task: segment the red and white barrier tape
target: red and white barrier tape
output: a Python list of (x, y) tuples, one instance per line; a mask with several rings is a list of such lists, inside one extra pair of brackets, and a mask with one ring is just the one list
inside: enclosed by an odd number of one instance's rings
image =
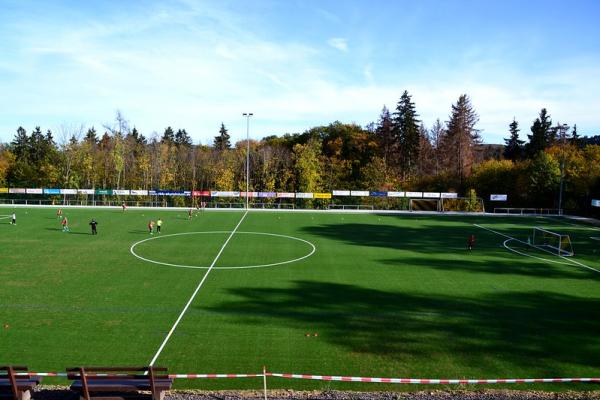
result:
[(169, 378), (193, 379), (205, 379), (226, 378), (250, 378), (261, 377), (265, 376), (261, 373), (259, 374), (168, 374)]
[(549, 383), (572, 382), (600, 382), (600, 378), (526, 378), (504, 379), (433, 379), (399, 378), (354, 377), (295, 374), (269, 373), (266, 375), (276, 377), (291, 379), (301, 379), (331, 381), (354, 382), (381, 383), (408, 384), (490, 384), (513, 383)]
[[(569, 383), (573, 382), (593, 383), (591, 382), (600, 383), (600, 378), (523, 378), (489, 379), (433, 379), (411, 378), (388, 378), (317, 375), (278, 373), (266, 372), (268, 373), (244, 374), (168, 374), (168, 377), (174, 379), (204, 379), (237, 378), (278, 377), (278, 378), (350, 382), (377, 383), (408, 384), (439, 384), (443, 385), (454, 384), (504, 384), (527, 383)], [(32, 372), (25, 373), (17, 373), (16, 376), (43, 377), (67, 377), (67, 373), (59, 372)], [(119, 378), (126, 374), (111, 374), (91, 373), (85, 375), (91, 377), (112, 377)]]

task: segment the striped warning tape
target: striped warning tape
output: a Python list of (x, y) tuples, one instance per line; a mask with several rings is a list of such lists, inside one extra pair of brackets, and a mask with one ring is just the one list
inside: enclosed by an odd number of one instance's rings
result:
[(337, 376), (315, 375), (295, 374), (269, 373), (266, 375), (270, 376), (291, 379), (302, 379), (332, 381), (353, 382), (384, 383), (405, 384), (490, 384), (513, 383), (549, 383), (582, 382), (600, 382), (600, 378), (526, 378), (504, 379), (438, 379), (392, 378), (359, 377)]
[[(276, 377), (280, 378), (349, 382), (378, 383), (407, 384), (439, 384), (443, 385), (462, 384), (504, 384), (527, 383), (573, 383), (577, 382), (588, 383), (600, 383), (600, 378), (525, 378), (479, 379), (433, 379), (411, 378), (396, 378), (362, 377), (338, 376), (279, 373), (265, 372), (267, 373), (243, 374), (168, 374), (168, 377), (174, 379), (204, 379), (237, 378)], [(33, 372), (25, 373), (17, 373), (16, 376), (67, 377), (67, 373), (57, 372)], [(113, 374), (91, 373), (86, 375), (92, 377), (113, 377), (118, 378), (127, 374)]]
[(171, 374), (167, 375), (171, 378), (190, 379), (204, 379), (227, 378), (250, 378), (261, 377), (265, 376), (262, 373), (258, 374)]

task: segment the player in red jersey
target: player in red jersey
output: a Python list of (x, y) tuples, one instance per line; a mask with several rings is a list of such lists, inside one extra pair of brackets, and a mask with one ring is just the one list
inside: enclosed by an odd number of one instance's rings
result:
[(63, 228), (62, 232), (69, 232), (70, 230), (68, 224), (68, 220), (66, 216), (64, 216), (61, 222), (61, 224)]
[(473, 248), (476, 240), (475, 235), (471, 234), (468, 239), (467, 244), (467, 248), (470, 252)]

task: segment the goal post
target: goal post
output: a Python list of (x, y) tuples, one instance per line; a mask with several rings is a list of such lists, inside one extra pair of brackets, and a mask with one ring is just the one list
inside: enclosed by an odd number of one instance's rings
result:
[(574, 254), (571, 241), (569, 235), (559, 233), (551, 231), (538, 227), (533, 227), (531, 245), (541, 250), (560, 256), (573, 256)]

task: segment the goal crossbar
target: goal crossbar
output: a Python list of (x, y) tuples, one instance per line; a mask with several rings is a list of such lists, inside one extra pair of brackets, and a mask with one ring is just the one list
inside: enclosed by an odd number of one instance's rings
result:
[(574, 254), (571, 242), (569, 235), (559, 233), (538, 227), (534, 227), (533, 232), (532, 239), (530, 244), (534, 247), (547, 252), (560, 256), (573, 256)]

